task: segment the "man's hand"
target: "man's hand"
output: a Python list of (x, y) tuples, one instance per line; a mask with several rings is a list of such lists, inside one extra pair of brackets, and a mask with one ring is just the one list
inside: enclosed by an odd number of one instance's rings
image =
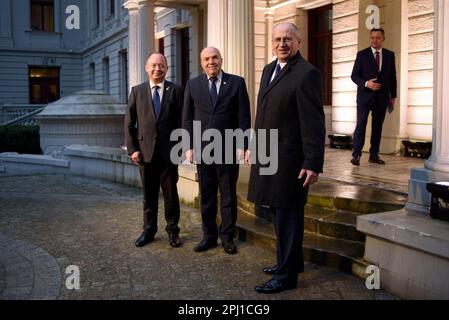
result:
[(251, 153), (249, 149), (247, 150), (246, 151), (244, 155), (244, 164), (247, 165), (251, 165)]
[(310, 186), (318, 181), (319, 174), (316, 173), (310, 170), (304, 169), (302, 169), (299, 175), (298, 179), (302, 179), (305, 174), (306, 174), (306, 178), (304, 183), (303, 186), (304, 187)]
[(243, 160), (244, 158), (244, 153), (245, 153), (243, 149), (241, 149), (237, 148), (236, 153), (237, 161)]
[(391, 98), (388, 106), (388, 112), (391, 113), (394, 111), (396, 100), (396, 98), (392, 98), (392, 100)]
[(140, 151), (135, 151), (137, 152), (134, 152), (131, 156), (132, 161), (136, 163), (141, 163), (142, 161), (142, 156)]
[(367, 80), (367, 84), (366, 86), (370, 89), (374, 91), (377, 91), (381, 89), (382, 85), (378, 83), (374, 82), (378, 79), (377, 78), (373, 78), (375, 79), (372, 79), (368, 81)]
[(194, 156), (194, 154), (193, 149), (190, 149), (186, 151), (186, 157), (189, 162), (193, 164)]
[(396, 98), (393, 98), (391, 99), (389, 104), (390, 108), (394, 109), (396, 101)]

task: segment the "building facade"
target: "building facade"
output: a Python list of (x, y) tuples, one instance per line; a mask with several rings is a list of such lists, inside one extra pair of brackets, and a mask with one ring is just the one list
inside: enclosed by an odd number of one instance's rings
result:
[[(387, 34), (385, 46), (396, 52), (399, 97), (397, 110), (387, 117), (383, 133), (381, 153), (394, 153), (400, 151), (402, 139), (432, 141), (434, 22), (434, 0), (183, 0), (178, 1), (98, 0), (93, 1), (43, 0), (7, 0), (0, 3), (0, 105), (22, 105), (45, 104), (80, 90), (101, 90), (126, 103), (129, 87), (147, 79), (143, 65), (148, 52), (159, 51), (166, 55), (169, 63), (168, 79), (181, 85), (201, 72), (199, 52), (205, 45), (214, 45), (223, 52), (225, 70), (245, 77), (251, 97), (253, 116), (256, 111), (255, 103), (263, 66), (273, 59), (270, 33), (273, 25), (283, 21), (295, 22), (299, 26), (302, 39), (301, 54), (321, 71), (323, 79), (323, 92), (328, 133), (352, 134), (356, 123), (356, 88), (350, 77), (357, 51), (368, 46), (369, 29), (374, 26), (384, 27)], [(79, 28), (70, 28), (66, 23), (72, 21), (73, 4), (79, 9)]]

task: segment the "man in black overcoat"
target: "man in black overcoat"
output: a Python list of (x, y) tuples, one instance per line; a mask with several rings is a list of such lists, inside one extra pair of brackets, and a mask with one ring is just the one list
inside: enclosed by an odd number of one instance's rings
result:
[[(260, 293), (273, 293), (297, 287), (298, 273), (304, 270), (302, 246), (304, 227), (304, 206), (307, 200), (308, 186), (316, 182), (323, 169), (325, 136), (325, 127), (320, 72), (300, 56), (299, 49), (300, 40), (298, 28), (293, 23), (281, 23), (273, 29), (272, 47), (277, 59), (264, 68), (261, 81), (255, 125), (256, 137), (261, 129), (278, 129), (278, 171), (273, 175), (262, 175), (260, 170), (263, 166), (255, 154), (251, 154), (252, 165), (249, 185), (248, 200), (260, 206), (269, 206), (274, 216), (275, 228), (277, 240), (277, 265), (262, 270), (273, 275), (272, 279), (254, 289)], [(258, 139), (257, 146), (268, 142)]]

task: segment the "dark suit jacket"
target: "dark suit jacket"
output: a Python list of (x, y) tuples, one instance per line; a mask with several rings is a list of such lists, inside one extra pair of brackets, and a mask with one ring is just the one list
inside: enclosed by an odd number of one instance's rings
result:
[(324, 113), (323, 109), (321, 79), (319, 71), (301, 57), (299, 53), (290, 59), (279, 75), (270, 84), (270, 80), (276, 66), (277, 60), (264, 67), (258, 99), (258, 105), (255, 126), (256, 133), (261, 129), (278, 129), (278, 171), (273, 175), (260, 175), (259, 171), (261, 166), (254, 154), (251, 159), (256, 163), (252, 165), (249, 185), (248, 200), (260, 205), (267, 205), (279, 208), (297, 208), (306, 204), (307, 190), (302, 187), (303, 181), (297, 179), (302, 168), (308, 169), (318, 173), (322, 173), (324, 157), (325, 131)]
[[(215, 108), (213, 108), (209, 92), (209, 83), (206, 73), (188, 81), (185, 90), (183, 112), (183, 128), (189, 132), (191, 140), (191, 148), (193, 140), (193, 121), (201, 121), (201, 134), (208, 129), (214, 128), (221, 132), (224, 146), (224, 137), (225, 129), (235, 129), (239, 128), (244, 131), (250, 128), (251, 122), (250, 104), (245, 82), (244, 78), (223, 72), (221, 86), (219, 91), (218, 98)], [(202, 142), (202, 150), (209, 143), (207, 142)]]
[[(387, 107), (391, 98), (397, 98), (397, 85), (395, 59), (395, 53), (384, 48), (382, 50), (382, 68), (379, 73), (371, 47), (370, 47), (359, 52), (358, 52), (351, 76), (353, 82), (357, 84), (358, 88), (357, 99), (357, 106), (373, 106), (376, 102), (380, 105)], [(382, 84), (382, 88), (377, 92), (365, 87), (365, 82), (373, 78), (377, 78), (376, 82)]]
[(183, 88), (166, 80), (161, 105), (161, 112), (158, 120), (156, 119), (153, 108), (151, 90), (149, 82), (133, 87), (130, 94), (125, 119), (125, 138), (127, 147), (127, 151), (129, 155), (137, 151), (141, 151), (144, 162), (151, 162), (157, 145), (157, 152), (166, 159), (169, 160), (170, 151), (175, 142), (170, 142), (170, 135), (173, 130), (181, 127), (182, 108), (183, 98)]

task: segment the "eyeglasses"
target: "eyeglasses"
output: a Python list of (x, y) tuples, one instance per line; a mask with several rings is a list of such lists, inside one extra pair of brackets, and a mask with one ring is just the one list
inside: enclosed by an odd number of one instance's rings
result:
[(165, 70), (166, 68), (166, 66), (162, 64), (150, 64), (148, 65), (151, 69), (155, 69), (158, 68), (162, 70)]
[(275, 44), (281, 44), (282, 42), (286, 44), (288, 46), (294, 41), (295, 41), (294, 39), (290, 38), (276, 38), (271, 41)]

